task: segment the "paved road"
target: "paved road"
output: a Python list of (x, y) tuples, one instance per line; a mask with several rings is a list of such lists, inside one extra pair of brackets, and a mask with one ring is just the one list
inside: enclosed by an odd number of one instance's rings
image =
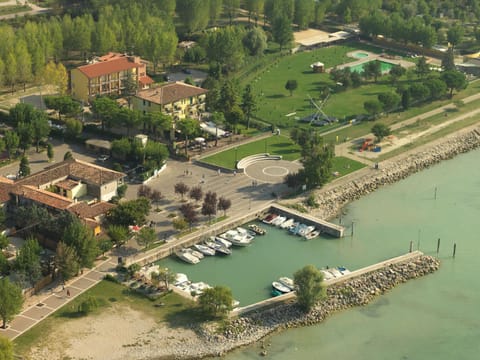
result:
[(92, 269), (66, 283), (63, 290), (61, 285), (54, 288), (46, 288), (42, 290), (42, 294), (37, 296), (39, 302), (28, 307), (18, 315), (15, 318), (11, 323), (9, 323), (7, 329), (0, 328), (0, 336), (4, 336), (12, 340), (19, 336), (59, 309), (59, 308), (68, 303), (87, 290), (95, 285), (103, 279), (106, 273), (113, 272), (117, 264), (115, 258), (110, 258), (102, 262)]
[[(20, 12), (12, 14), (2, 15), (0, 16), (0, 20), (9, 19), (16, 18), (14, 17), (20, 16), (31, 15), (35, 15), (48, 12), (52, 9), (48, 8), (42, 8), (34, 4), (30, 3), (27, 1), (19, 1), (22, 6), (24, 3), (29, 5), (30, 6), (32, 10), (23, 12)], [(17, 5), (17, 0), (11, 0), (9, 1), (0, 3), (0, 7), (10, 5), (8, 6)]]

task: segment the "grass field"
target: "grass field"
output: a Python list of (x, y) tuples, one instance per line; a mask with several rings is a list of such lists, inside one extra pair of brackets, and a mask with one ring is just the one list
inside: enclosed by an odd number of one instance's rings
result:
[[(335, 90), (336, 86), (326, 73), (320, 74), (311, 72), (310, 64), (317, 61), (323, 62), (327, 68), (357, 60), (346, 56), (348, 52), (356, 50), (366, 50), (379, 53), (382, 49), (358, 43), (348, 43), (344, 45), (338, 45), (295, 54), (295, 55), (272, 59), (271, 63), (265, 68), (251, 76), (245, 78), (243, 84), (251, 83), (259, 100), (256, 116), (261, 119), (285, 128), (294, 126), (299, 122), (295, 120), (295, 116), (302, 118), (314, 112), (313, 108), (309, 101), (308, 96), (318, 98), (320, 89), (326, 85)], [(325, 108), (327, 114), (341, 118), (352, 115), (364, 113), (363, 102), (391, 88), (390, 84), (369, 84), (356, 89), (350, 89), (346, 92), (333, 93)], [(298, 87), (291, 96), (284, 86), (286, 82), (291, 79), (297, 80)], [(293, 116), (285, 117), (286, 114), (297, 113)]]
[[(195, 321), (197, 315), (189, 301), (173, 293), (168, 294), (155, 302), (147, 298), (131, 291), (124, 286), (108, 281), (103, 281), (98, 284), (64, 306), (55, 313), (14, 340), (16, 354), (24, 354), (34, 345), (38, 345), (49, 332), (70, 319), (78, 317), (76, 310), (81, 302), (90, 296), (96, 298), (99, 304), (99, 308), (93, 313), (87, 316), (92, 317), (115, 304), (122, 305), (143, 313), (159, 322), (167, 321), (172, 325), (177, 326)], [(160, 307), (155, 307), (154, 304), (161, 302), (165, 305)]]
[(341, 177), (365, 167), (366, 165), (364, 164), (348, 158), (340, 156), (338, 156), (333, 159), (333, 163), (332, 172), (335, 174), (337, 174), (336, 177)]
[(235, 162), (247, 156), (263, 153), (268, 153), (272, 155), (281, 155), (286, 160), (297, 160), (300, 156), (300, 147), (294, 144), (288, 137), (280, 135), (281, 136), (272, 136), (268, 138), (256, 141), (233, 148), (202, 159), (203, 162), (220, 166), (226, 168), (231, 169), (235, 169)]

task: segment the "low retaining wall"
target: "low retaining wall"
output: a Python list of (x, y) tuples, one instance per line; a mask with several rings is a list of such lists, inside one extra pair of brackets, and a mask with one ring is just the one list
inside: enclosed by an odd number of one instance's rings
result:
[(239, 171), (244, 172), (245, 169), (250, 165), (256, 162), (266, 160), (281, 160), (283, 156), (279, 155), (271, 155), (268, 153), (264, 153), (262, 154), (257, 154), (249, 156), (243, 158), (237, 163), (236, 167)]

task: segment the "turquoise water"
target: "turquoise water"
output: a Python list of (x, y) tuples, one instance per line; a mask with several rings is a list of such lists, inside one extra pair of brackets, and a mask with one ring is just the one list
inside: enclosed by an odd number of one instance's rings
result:
[[(480, 213), (480, 170), (479, 161), (480, 151), (475, 151), (438, 165), (391, 186), (386, 187), (350, 205), (343, 220), (346, 224), (355, 221), (355, 237), (333, 242), (340, 261), (355, 258), (354, 265), (363, 264), (367, 260), (383, 259), (394, 256), (402, 249), (407, 249), (410, 241), (426, 253), (435, 255), (437, 238), (442, 238), (439, 256), (442, 262), (440, 270), (434, 274), (401, 285), (367, 306), (348, 310), (334, 315), (323, 323), (310, 327), (286, 331), (267, 340), (271, 345), (268, 349), (269, 357), (277, 360), (290, 359), (310, 359), (325, 358), (365, 360), (388, 359), (415, 359), (424, 360), (477, 359), (480, 348), (480, 316), (478, 309), (480, 302), (480, 264), (478, 257), (480, 250), (480, 234), (477, 226)], [(258, 345), (248, 348), (237, 351), (227, 356), (228, 360), (260, 359)], [(455, 260), (452, 256), (453, 243), (457, 243), (457, 252)], [(437, 186), (437, 200), (433, 198)]]
[[(372, 60), (375, 61), (380, 62), (381, 66), (381, 72), (384, 73), (389, 72), (390, 70), (394, 65), (390, 63), (381, 61), (379, 60)], [(351, 72), (356, 72), (361, 73), (364, 71), (364, 67), (369, 61), (356, 65), (350, 67)]]
[(360, 58), (365, 58), (369, 56), (367, 53), (357, 52), (353, 54), (353, 57), (355, 58), (362, 59)]

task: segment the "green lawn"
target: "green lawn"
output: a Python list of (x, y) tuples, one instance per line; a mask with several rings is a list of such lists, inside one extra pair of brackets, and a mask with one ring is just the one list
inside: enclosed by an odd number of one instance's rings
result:
[[(93, 317), (99, 314), (104, 310), (111, 307), (116, 304), (130, 308), (143, 313), (159, 322), (167, 321), (174, 326), (181, 326), (196, 320), (198, 316), (192, 307), (192, 303), (176, 294), (171, 293), (154, 301), (131, 291), (123, 285), (108, 281), (103, 281), (98, 284), (64, 306), (52, 315), (41, 322), (14, 340), (16, 354), (25, 354), (32, 346), (41, 344), (48, 333), (70, 319), (78, 317), (76, 310), (79, 304), (89, 296), (95, 297), (99, 304), (99, 309), (86, 317)], [(161, 302), (165, 305), (157, 308), (154, 305)]]
[(339, 177), (344, 176), (350, 173), (358, 170), (366, 166), (365, 164), (359, 162), (345, 157), (340, 156), (336, 156), (338, 157), (333, 158), (333, 163), (332, 172), (337, 174), (336, 177)]
[[(366, 50), (379, 53), (382, 49), (354, 42), (343, 45), (338, 45), (295, 54), (273, 59), (267, 66), (244, 79), (243, 84), (251, 83), (258, 98), (258, 110), (256, 114), (258, 118), (285, 128), (296, 126), (298, 122), (294, 117), (304, 117), (315, 112), (307, 97), (319, 98), (319, 90), (326, 85), (335, 90), (336, 86), (326, 73), (320, 74), (311, 72), (310, 64), (317, 61), (323, 62), (327, 68), (357, 60), (346, 55), (349, 51), (360, 50)], [(329, 115), (341, 118), (352, 115), (364, 113), (363, 104), (366, 100), (376, 96), (381, 92), (391, 89), (391, 84), (372, 84), (342, 92), (332, 94), (325, 108), (325, 112)], [(291, 79), (297, 80), (298, 87), (291, 96), (284, 87), (286, 82)], [(288, 117), (285, 115), (293, 113), (297, 114)]]
[(201, 160), (204, 162), (230, 169), (234, 169), (236, 160), (238, 161), (247, 156), (264, 153), (266, 152), (272, 155), (281, 155), (286, 160), (297, 160), (300, 156), (300, 148), (296, 145), (286, 136), (281, 135), (279, 136), (272, 136), (268, 138), (256, 141), (233, 148), (216, 154), (203, 159)]

